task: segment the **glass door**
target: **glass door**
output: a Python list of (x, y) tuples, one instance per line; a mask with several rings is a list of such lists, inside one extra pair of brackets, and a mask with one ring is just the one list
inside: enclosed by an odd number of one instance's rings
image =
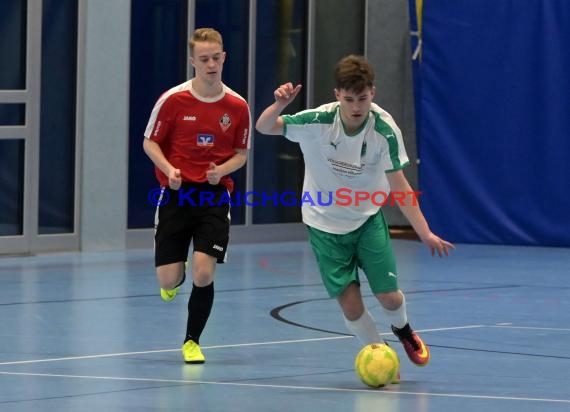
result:
[(34, 223), (32, 214), (34, 186), (34, 175), (37, 175), (37, 145), (32, 142), (38, 131), (39, 97), (39, 72), (40, 30), (30, 29), (36, 26), (41, 26), (41, 15), (35, 7), (29, 7), (27, 0), (3, 0), (0, 4), (0, 53), (2, 57), (0, 65), (0, 187), (2, 193), (0, 197), (0, 253), (23, 253), (30, 252), (31, 230)]
[(79, 243), (76, 228), (77, 193), (75, 179), (77, 166), (76, 133), (77, 21), (77, 0), (1, 0), (0, 5), (0, 104), (0, 255), (32, 253), (45, 250), (76, 249)]

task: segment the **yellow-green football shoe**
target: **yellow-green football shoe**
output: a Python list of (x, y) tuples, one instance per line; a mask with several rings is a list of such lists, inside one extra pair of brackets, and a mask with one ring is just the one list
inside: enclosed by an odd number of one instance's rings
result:
[(163, 301), (168, 302), (172, 301), (175, 297), (179, 291), (179, 287), (175, 287), (174, 289), (169, 290), (161, 288), (160, 289), (160, 295)]
[(174, 288), (169, 290), (161, 288), (160, 289), (160, 295), (163, 301), (168, 302), (172, 301), (174, 299), (178, 292), (180, 287), (184, 282), (186, 278), (186, 273), (185, 273), (188, 267), (188, 261), (186, 261), (185, 264), (185, 271), (183, 275), (183, 278), (179, 285)]
[(185, 363), (190, 364), (202, 364), (205, 362), (205, 358), (200, 348), (201, 347), (192, 340), (188, 340), (182, 347), (182, 352)]

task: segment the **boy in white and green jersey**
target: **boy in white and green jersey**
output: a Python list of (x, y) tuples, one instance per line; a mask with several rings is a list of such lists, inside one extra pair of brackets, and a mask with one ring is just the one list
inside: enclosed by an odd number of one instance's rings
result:
[[(350, 190), (368, 193), (390, 193), (390, 187), (385, 175), (386, 171), (400, 170), (409, 163), (404, 147), (401, 133), (390, 115), (373, 102), (367, 114), (363, 114), (361, 123), (353, 132), (346, 130), (340, 115), (341, 103), (335, 102), (324, 105), (312, 110), (307, 110), (292, 116), (282, 115), (283, 135), (290, 140), (299, 143), (305, 159), (305, 174), (303, 191), (309, 193), (311, 199), (322, 198), (323, 202), (315, 202), (314, 206), (304, 201), (302, 208), (303, 221), (309, 226), (332, 234), (344, 234), (357, 229), (371, 216), (378, 213), (379, 207), (370, 201), (357, 202), (340, 201), (338, 205), (334, 197), (339, 189), (348, 189), (341, 192), (346, 194)], [(333, 203), (327, 206), (321, 205), (326, 203), (331, 192), (333, 196)], [(377, 204), (382, 200), (379, 196)]]
[(374, 321), (364, 305), (360, 289), (358, 267), (362, 269), (395, 334), (402, 343), (410, 360), (420, 366), (427, 364), (430, 356), (428, 347), (409, 325), (404, 295), (398, 287), (398, 273), (387, 227), (381, 208), (391, 193), (398, 196), (398, 205), (420, 238), (430, 248), (432, 255), (444, 256), (455, 246), (432, 233), (402, 170), (409, 162), (404, 146), (401, 132), (390, 115), (372, 102), (375, 94), (374, 69), (363, 56), (350, 55), (340, 60), (335, 69), (335, 102), (291, 115), (281, 115), (282, 111), (299, 93), (302, 85), (283, 84), (274, 91), (275, 102), (264, 110), (256, 124), (257, 131), (265, 134), (282, 135), (300, 145), (305, 161), (304, 193), (308, 193), (313, 202), (302, 202), (302, 215), (324, 284), (330, 296), (338, 300), (348, 328), (364, 344), (382, 342)]

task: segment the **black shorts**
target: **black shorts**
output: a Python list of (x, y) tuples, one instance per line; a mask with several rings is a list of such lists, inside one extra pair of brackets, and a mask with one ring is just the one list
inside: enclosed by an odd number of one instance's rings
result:
[(155, 218), (155, 266), (187, 261), (190, 244), (192, 242), (193, 250), (205, 253), (216, 258), (218, 263), (224, 263), (226, 259), (226, 251), (229, 239), (230, 219), (230, 212), (229, 193), (224, 185), (211, 185), (207, 183), (196, 183), (184, 182), (179, 190), (164, 189), (162, 204), (157, 207)]

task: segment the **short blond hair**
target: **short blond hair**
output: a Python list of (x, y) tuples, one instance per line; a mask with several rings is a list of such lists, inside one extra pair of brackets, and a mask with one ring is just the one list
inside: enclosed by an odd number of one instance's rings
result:
[(212, 28), (200, 28), (195, 30), (192, 36), (189, 41), (190, 55), (193, 56), (194, 48), (196, 43), (201, 42), (212, 42), (220, 44), (223, 51), (223, 44), (222, 35), (216, 30)]

